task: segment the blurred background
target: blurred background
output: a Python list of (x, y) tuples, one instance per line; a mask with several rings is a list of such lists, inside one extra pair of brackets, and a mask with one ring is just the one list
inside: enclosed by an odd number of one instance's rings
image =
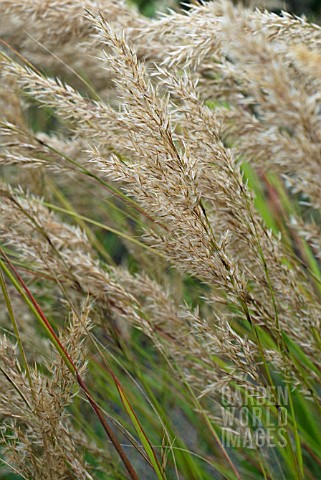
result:
[[(284, 1), (280, 0), (243, 0), (241, 3), (256, 7), (266, 8), (275, 12), (280, 12), (282, 9), (297, 15), (305, 15), (310, 19), (314, 21), (319, 21), (321, 16), (321, 0), (288, 0)], [(186, 0), (182, 1), (178, 0), (131, 0), (131, 3), (135, 3), (143, 14), (147, 16), (155, 16), (159, 12), (165, 12), (170, 8), (175, 10), (182, 8), (188, 9), (190, 4), (196, 3), (196, 0)], [(233, 1), (237, 4), (237, 0)]]

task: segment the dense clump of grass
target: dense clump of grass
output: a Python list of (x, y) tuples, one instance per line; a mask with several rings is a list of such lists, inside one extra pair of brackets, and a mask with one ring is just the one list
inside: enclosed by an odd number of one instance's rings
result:
[(286, 479), (321, 478), (320, 323), (321, 318), (320, 147), (321, 28), (301, 18), (236, 7), (226, 0), (195, 6), (187, 13), (175, 13), (150, 21), (122, 3), (110, 0), (73, 2), (3, 0), (0, 4), (0, 108), (0, 287), (0, 417), (0, 478), (57, 479)]

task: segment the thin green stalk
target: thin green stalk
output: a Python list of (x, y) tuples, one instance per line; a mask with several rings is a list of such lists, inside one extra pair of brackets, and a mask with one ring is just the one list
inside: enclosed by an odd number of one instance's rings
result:
[(291, 414), (293, 423), (294, 436), (295, 440), (297, 457), (298, 464), (300, 471), (302, 480), (304, 477), (304, 473), (303, 460), (302, 453), (301, 442), (299, 434), (298, 427), (295, 414), (291, 390), (287, 384), (286, 388), (287, 388)]
[[(3, 260), (0, 257), (0, 267), (10, 280), (10, 281), (14, 286), (23, 299), (40, 323), (44, 329), (47, 335), (50, 340), (54, 345), (63, 359), (70, 372), (75, 375), (75, 368), (72, 361), (57, 337), (48, 321), (44, 319), (43, 315), (36, 306), (24, 289), (11, 272), (7, 267)], [(0, 253), (2, 250), (2, 255), (8, 260), (1, 248)], [(9, 266), (15, 271), (12, 264)]]
[(88, 238), (93, 246), (104, 259), (106, 261), (110, 264), (114, 264), (113, 260), (105, 248), (101, 244), (83, 219), (79, 215), (74, 209), (72, 205), (59, 189), (55, 185), (48, 177), (47, 181), (54, 194), (60, 203), (65, 207), (66, 211), (70, 213), (77, 221), (79, 225), (85, 232)]
[(26, 356), (21, 339), (19, 329), (15, 317), (12, 304), (10, 298), (5, 280), (2, 269), (0, 271), (0, 282), (2, 291), (6, 305), (9, 317), (11, 321), (15, 336), (21, 356), (24, 369), (25, 369), (27, 379), (30, 387), (30, 391), (34, 393), (34, 388)]
[(130, 402), (122, 386), (117, 377), (113, 371), (106, 358), (105, 360), (107, 369), (110, 375), (114, 382), (119, 394), (120, 398), (127, 413), (132, 423), (148, 457), (149, 461), (153, 468), (159, 480), (166, 480), (166, 476), (160, 464), (152, 445), (147, 436)]
[(139, 480), (137, 474), (114, 433), (107, 422), (102, 411), (91, 395), (84, 381), (79, 373), (77, 368), (65, 348), (60, 341), (58, 337), (36, 301), (27, 286), (6, 255), (0, 247), (0, 251), (17, 277), (17, 280), (15, 277), (7, 267), (3, 260), (0, 257), (0, 267), (10, 280), (23, 299), (45, 330), (47, 335), (56, 348), (67, 367), (76, 378), (79, 385), (85, 394), (107, 435), (113, 444), (132, 480)]
[(68, 215), (84, 221), (91, 224), (96, 226), (102, 229), (110, 232), (122, 238), (139, 246), (144, 249), (145, 249), (162, 258), (166, 258), (162, 253), (143, 243), (133, 237), (129, 236), (124, 233), (113, 228), (103, 224), (90, 218), (73, 211), (68, 210), (64, 208), (57, 206), (47, 202), (42, 202), (43, 205), (51, 209)]

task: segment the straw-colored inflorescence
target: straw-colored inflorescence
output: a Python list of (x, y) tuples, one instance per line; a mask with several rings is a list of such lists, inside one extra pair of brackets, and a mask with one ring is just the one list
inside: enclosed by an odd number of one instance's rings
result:
[[(0, 406), (0, 416), (4, 419), (1, 442), (5, 449), (7, 459), (14, 464), (21, 474), (36, 479), (57, 479), (68, 478), (70, 474), (82, 479), (92, 479), (84, 460), (77, 450), (70, 422), (66, 413), (66, 408), (72, 401), (74, 395), (75, 379), (58, 357), (47, 362), (48, 374), (44, 374), (36, 368), (30, 369), (28, 377), (23, 371), (17, 359), (17, 348), (6, 336), (2, 336), (0, 342), (1, 374), (0, 380), (2, 392)], [(84, 368), (84, 351), (80, 348), (89, 326), (88, 312), (84, 311), (80, 318), (76, 313), (71, 319), (69, 331), (64, 340), (69, 353), (74, 357), (80, 369)]]
[[(113, 361), (121, 372), (131, 369), (145, 388), (142, 371), (146, 371), (145, 340), (157, 347), (161, 365), (188, 393), (186, 402), (205, 418), (212, 436), (215, 425), (223, 425), (219, 407), (221, 392), (251, 397), (255, 386), (278, 415), (281, 407), (272, 390), (277, 382), (289, 392), (296, 391), (320, 408), (320, 263), (321, 251), (319, 219), (321, 203), (320, 144), (321, 28), (303, 18), (248, 9), (223, 0), (192, 7), (188, 13), (174, 13), (149, 21), (123, 3), (110, 0), (76, 2), (0, 1), (0, 79), (0, 169), (0, 232), (3, 300), (0, 326), (7, 334), (0, 337), (1, 382), (0, 412), (5, 424), (1, 430), (6, 460), (28, 479), (95, 478), (86, 458), (101, 453), (99, 442), (90, 441), (94, 431), (77, 429), (73, 406), (86, 358), (86, 343), (91, 370), (124, 393), (111, 365)], [(57, 349), (65, 360), (64, 347), (72, 362), (72, 372), (52, 350), (49, 359), (42, 359), (48, 344), (33, 325), (28, 288), (41, 298), (55, 297), (46, 308), (61, 328), (66, 309), (73, 312)], [(288, 436), (297, 449), (298, 430), (292, 405)], [(140, 429), (135, 430), (145, 448), (142, 457), (157, 471)], [(47, 115), (43, 128), (32, 124), (34, 109)], [(108, 235), (118, 236), (117, 251), (108, 252)], [(114, 422), (139, 452), (143, 451), (133, 436)], [(19, 334), (13, 317), (26, 318)], [(78, 309), (89, 298), (92, 302), (89, 322), (89, 308)], [(104, 456), (105, 467), (115, 468), (108, 456)], [(133, 420), (125, 397), (121, 402)], [(169, 427), (161, 420), (167, 441)], [(135, 356), (144, 358), (141, 371)], [(24, 287), (17, 270), (27, 283)], [(39, 341), (39, 353), (33, 349)], [(132, 346), (136, 334), (138, 345)]]

